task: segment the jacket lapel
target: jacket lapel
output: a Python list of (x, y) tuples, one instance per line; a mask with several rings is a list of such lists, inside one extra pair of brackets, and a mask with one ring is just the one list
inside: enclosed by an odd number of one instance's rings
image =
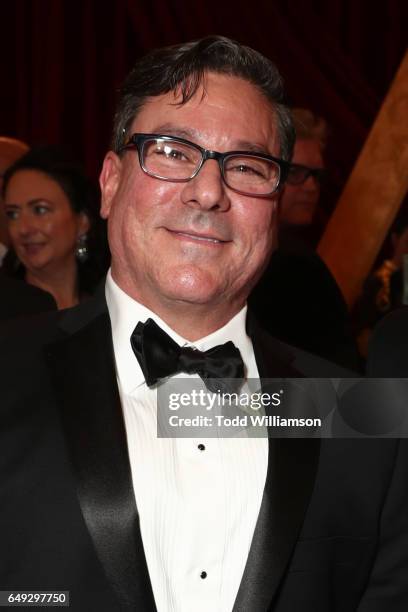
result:
[[(293, 552), (302, 525), (314, 484), (318, 462), (320, 446), (320, 439), (280, 439), (269, 437), (268, 469), (262, 502), (246, 566), (234, 607), (234, 612), (264, 612), (271, 608), (278, 595), (278, 591)], [(253, 319), (249, 318), (248, 331), (252, 339), (259, 372), (261, 378), (299, 378), (304, 376), (292, 366), (294, 356), (280, 343), (267, 336)]]
[(84, 519), (105, 572), (121, 603), (121, 609), (141, 609), (154, 612), (155, 606), (141, 536), (138, 516), (132, 484), (126, 437), (119, 394), (116, 382), (110, 323), (104, 300), (99, 298), (100, 313), (95, 317), (93, 306), (89, 305), (81, 311), (86, 321), (78, 330), (78, 316), (68, 311), (61, 324), (65, 332), (70, 331), (64, 339), (47, 348), (47, 357), (60, 410), (62, 425), (77, 484), (78, 496)]
[[(78, 485), (78, 496), (84, 519), (105, 572), (116, 593), (124, 610), (140, 608), (147, 612), (156, 610), (141, 537), (139, 521), (132, 484), (126, 437), (119, 394), (116, 381), (110, 323), (104, 299), (100, 296), (82, 310), (82, 320), (71, 310), (61, 322), (65, 337), (47, 348), (47, 358), (61, 412), (61, 419), (71, 460)], [(269, 439), (268, 470), (261, 507), (244, 573), (234, 607), (234, 612), (264, 612), (273, 604), (296, 542), (313, 487), (319, 452), (319, 439)], [(303, 376), (290, 364), (294, 357), (280, 343), (268, 338), (252, 319), (249, 329), (261, 378), (299, 377)]]

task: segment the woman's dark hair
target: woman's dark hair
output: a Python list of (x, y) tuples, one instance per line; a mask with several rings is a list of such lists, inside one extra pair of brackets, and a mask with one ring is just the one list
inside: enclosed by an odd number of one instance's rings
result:
[(280, 157), (290, 161), (295, 137), (290, 112), (284, 103), (284, 91), (281, 77), (276, 67), (271, 61), (255, 50), (228, 38), (220, 36), (209, 36), (200, 40), (153, 50), (139, 60), (127, 77), (121, 89), (115, 116), (112, 140), (112, 149), (117, 152), (121, 149), (134, 119), (140, 109), (149, 97), (156, 96), (180, 89), (182, 96), (181, 105), (189, 101), (203, 82), (205, 72), (212, 72), (241, 78), (253, 84), (268, 100), (276, 114), (278, 131), (280, 140)]
[[(109, 266), (109, 252), (107, 243), (105, 222), (99, 217), (98, 206), (99, 195), (97, 186), (83, 173), (79, 166), (67, 157), (59, 148), (52, 146), (41, 146), (32, 149), (8, 168), (4, 175), (2, 192), (4, 197), (11, 178), (21, 170), (33, 170), (43, 173), (59, 184), (67, 197), (74, 212), (86, 214), (90, 222), (90, 228), (87, 234), (88, 257), (86, 261), (78, 262), (79, 295), (91, 294), (106, 272)], [(3, 260), (2, 271), (9, 276), (20, 278), (24, 278), (25, 272), (24, 268), (11, 248)]]

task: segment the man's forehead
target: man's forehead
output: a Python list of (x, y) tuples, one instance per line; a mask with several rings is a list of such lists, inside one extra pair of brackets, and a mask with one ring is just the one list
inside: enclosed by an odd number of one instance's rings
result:
[(276, 139), (276, 114), (272, 104), (260, 90), (252, 83), (239, 77), (224, 74), (208, 73), (191, 98), (184, 103), (180, 87), (164, 94), (148, 98), (132, 121), (131, 132), (145, 131), (176, 136), (197, 142), (205, 134), (224, 133), (234, 140), (235, 146), (246, 150), (265, 151), (265, 145), (273, 144)]
[(293, 162), (303, 164), (308, 166), (317, 167), (325, 165), (322, 153), (322, 147), (319, 140), (314, 138), (300, 138), (296, 140), (294, 151)]
[(210, 71), (205, 71), (201, 76), (197, 77), (197, 81), (193, 76), (188, 77), (173, 89), (158, 96), (153, 96), (152, 99), (162, 96), (169, 96), (176, 105), (182, 102), (184, 96), (194, 98), (198, 102), (206, 99), (209, 91), (215, 89), (218, 93), (223, 92), (227, 94), (233, 94), (237, 88), (241, 89), (243, 88), (256, 95), (260, 94), (262, 98), (266, 98), (260, 88), (248, 79), (238, 75), (229, 73)]

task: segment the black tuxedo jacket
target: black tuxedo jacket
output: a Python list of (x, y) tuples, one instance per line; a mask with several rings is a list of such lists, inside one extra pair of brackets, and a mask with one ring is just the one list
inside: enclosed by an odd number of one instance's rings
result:
[[(155, 607), (140, 533), (138, 513), (133, 492), (125, 431), (115, 373), (109, 317), (102, 294), (74, 309), (40, 316), (24, 327), (20, 324), (2, 334), (0, 356), (1, 387), (0, 528), (0, 590), (70, 590), (71, 611), (154, 611)], [(406, 447), (397, 440), (358, 440), (270, 439), (268, 471), (261, 507), (244, 575), (236, 598), (234, 612), (352, 612), (405, 612), (408, 608), (408, 466)], [(251, 331), (260, 376), (342, 376), (336, 366), (268, 338), (255, 324)]]

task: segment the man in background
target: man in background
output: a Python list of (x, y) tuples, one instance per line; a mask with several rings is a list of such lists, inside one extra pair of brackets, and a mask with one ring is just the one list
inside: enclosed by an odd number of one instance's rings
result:
[(289, 227), (298, 229), (309, 227), (314, 221), (319, 202), (321, 187), (321, 182), (324, 176), (325, 168), (323, 155), (327, 140), (328, 128), (326, 121), (307, 109), (295, 108), (291, 110), (296, 134), (296, 140), (293, 153), (292, 164), (280, 201), (280, 231), (285, 230)]
[(291, 110), (296, 135), (292, 163), (279, 202), (278, 248), (273, 254), (267, 269), (252, 293), (249, 302), (264, 327), (273, 335), (284, 341), (319, 355), (354, 371), (359, 371), (362, 366), (352, 331), (347, 305), (333, 275), (309, 243), (316, 230), (315, 223), (317, 217), (322, 182), (325, 171), (323, 155), (327, 140), (328, 128), (326, 121), (308, 109), (296, 108)]

